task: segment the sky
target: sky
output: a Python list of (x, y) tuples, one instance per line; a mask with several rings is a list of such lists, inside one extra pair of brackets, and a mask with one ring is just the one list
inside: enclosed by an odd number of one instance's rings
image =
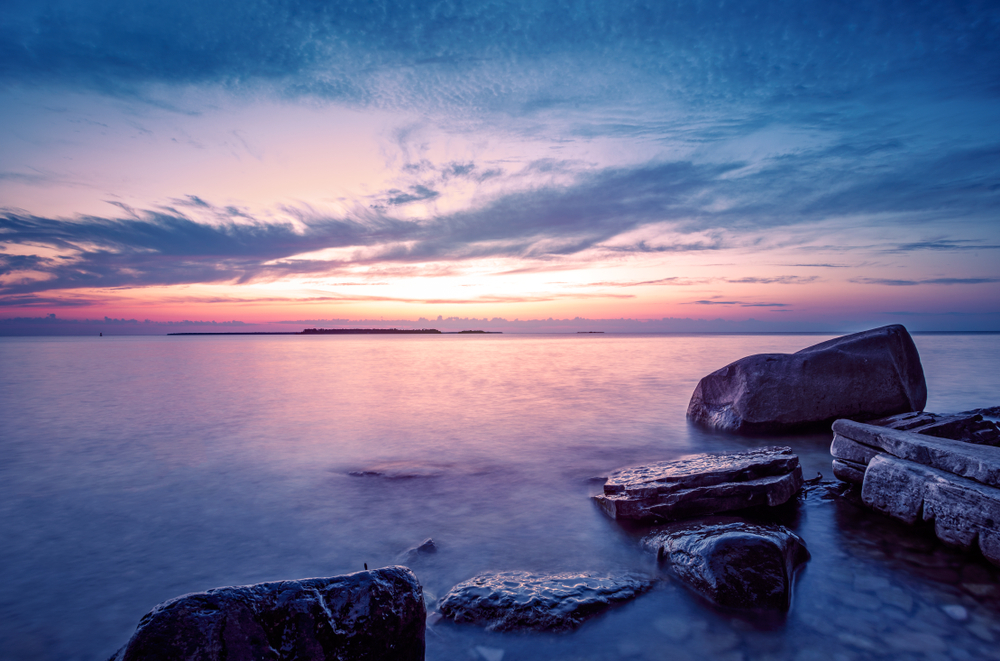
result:
[(896, 322), (915, 330), (1000, 330), (1000, 5), (994, 2), (673, 1), (669, 2), (371, 2), (132, 0), (6, 0), (0, 18), (0, 328), (45, 332), (59, 324), (102, 323), (127, 332), (161, 332), (175, 324), (236, 322), (253, 329), (365, 324), (487, 326), (508, 328), (578, 330), (856, 330)]

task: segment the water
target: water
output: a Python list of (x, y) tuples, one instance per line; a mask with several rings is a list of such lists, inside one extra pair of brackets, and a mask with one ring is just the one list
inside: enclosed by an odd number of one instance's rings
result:
[[(771, 442), (710, 433), (688, 425), (683, 414), (699, 377), (747, 354), (799, 350), (828, 336), (487, 336), (425, 336), (0, 338), (0, 656), (12, 659), (104, 660), (127, 640), (141, 616), (157, 603), (177, 595), (224, 585), (345, 573), (395, 563), (397, 554), (431, 536), (440, 552), (412, 565), (431, 599), (482, 570), (657, 570), (629, 533), (602, 515), (588, 499), (601, 487), (592, 478), (626, 465), (677, 458), (693, 452), (735, 449)], [(788, 524), (805, 539), (814, 557), (799, 578), (789, 618), (769, 625), (717, 611), (672, 581), (568, 634), (488, 634), (476, 627), (440, 623), (427, 628), (428, 659), (485, 658), (476, 647), (505, 651), (503, 659), (751, 659), (1000, 658), (1000, 591), (996, 571), (982, 559), (943, 547), (924, 531), (908, 529), (816, 488), (795, 508)], [(1000, 404), (1000, 350), (996, 335), (917, 335), (930, 393), (927, 410), (949, 412)], [(829, 433), (779, 439), (799, 452), (806, 476), (830, 473)], [(959, 621), (940, 608), (961, 605), (967, 617)]]

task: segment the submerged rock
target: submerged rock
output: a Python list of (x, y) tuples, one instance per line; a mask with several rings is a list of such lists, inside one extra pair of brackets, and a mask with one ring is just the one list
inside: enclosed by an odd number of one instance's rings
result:
[(695, 455), (686, 459), (623, 469), (613, 472), (604, 486), (604, 493), (593, 498), (612, 518), (642, 521), (668, 521), (763, 505), (772, 506), (784, 503), (804, 484), (798, 457), (787, 447), (768, 447), (740, 452)]
[(922, 409), (926, 402), (927, 390), (919, 355), (906, 329), (900, 325), (891, 325), (830, 340), (791, 354), (761, 354), (745, 357), (703, 378), (694, 391), (686, 414), (692, 421), (721, 430), (745, 433), (770, 433), (826, 424), (838, 418), (862, 420)]
[(420, 544), (403, 551), (397, 558), (405, 564), (413, 563), (426, 556), (431, 554), (435, 554), (438, 550), (436, 545), (432, 538), (428, 538)]
[(181, 596), (158, 605), (142, 618), (132, 638), (110, 661), (173, 661), (180, 659), (196, 661), (321, 660), (376, 659), (418, 661), (424, 659), (425, 608), (420, 584), (410, 569), (396, 566), (346, 575), (222, 588)]
[(786, 611), (790, 604), (793, 580), (796, 569), (811, 557), (802, 539), (780, 525), (760, 525), (732, 519), (721, 519), (676, 527), (649, 535), (642, 542), (643, 547), (657, 554), (658, 559), (669, 563), (673, 572), (680, 580), (717, 605), (730, 608), (760, 610)]
[(542, 574), (517, 571), (481, 574), (452, 588), (439, 602), (439, 610), (445, 616), (459, 623), (474, 623), (483, 625), (490, 631), (534, 630), (539, 631), (566, 631), (575, 628), (585, 619), (614, 605), (631, 599), (650, 588), (655, 580), (643, 575), (629, 572), (598, 573), (594, 572)]

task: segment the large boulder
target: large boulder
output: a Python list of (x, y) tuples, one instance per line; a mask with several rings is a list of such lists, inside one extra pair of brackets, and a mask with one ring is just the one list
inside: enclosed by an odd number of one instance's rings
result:
[(759, 506), (777, 506), (789, 500), (802, 486), (803, 479), (798, 457), (787, 447), (765, 447), (747, 451), (694, 455), (685, 459), (628, 468), (612, 472), (604, 486), (604, 493), (593, 498), (611, 518), (650, 522), (669, 521)]
[(667, 529), (648, 535), (642, 542), (644, 548), (655, 553), (661, 562), (667, 562), (680, 580), (711, 601), (723, 607), (752, 610), (786, 611), (790, 604), (794, 574), (797, 568), (811, 557), (802, 539), (780, 525), (761, 525), (733, 519), (716, 519)]
[(532, 630), (537, 631), (566, 631), (575, 628), (585, 619), (616, 604), (629, 600), (650, 588), (655, 583), (649, 577), (631, 572), (538, 574), (521, 571), (483, 573), (454, 587), (439, 601), (439, 609), (442, 615), (460, 623), (477, 623), (492, 631)]
[(754, 434), (782, 432), (828, 424), (838, 418), (866, 420), (924, 408), (927, 396), (926, 383), (917, 350), (906, 329), (900, 325), (891, 325), (830, 340), (791, 354), (758, 354), (743, 358), (703, 378), (694, 391), (686, 414), (694, 422), (725, 431)]
[(396, 566), (339, 576), (220, 588), (186, 595), (161, 603), (143, 617), (130, 641), (110, 661), (250, 661), (365, 660), (420, 661), (424, 659), (426, 614), (421, 587), (412, 571), (404, 567)]

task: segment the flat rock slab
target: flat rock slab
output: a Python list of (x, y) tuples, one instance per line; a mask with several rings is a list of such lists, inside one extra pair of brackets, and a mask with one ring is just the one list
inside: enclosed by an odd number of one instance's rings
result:
[(831, 450), (834, 458), (866, 464), (871, 463), (858, 458), (874, 449), (877, 454), (887, 454), (973, 480), (988, 486), (1000, 487), (1000, 448), (941, 438), (846, 420), (837, 420), (832, 427), (835, 435)]
[(630, 572), (604, 573), (565, 573), (543, 574), (518, 571), (483, 573), (457, 585), (439, 601), (439, 609), (442, 615), (459, 623), (483, 624), (488, 631), (566, 631), (574, 629), (586, 619), (616, 604), (630, 600), (652, 587), (655, 581), (644, 575)]
[(133, 637), (110, 661), (282, 661), (380, 659), (399, 661), (420, 661), (424, 658), (426, 613), (420, 584), (408, 568), (396, 566), (346, 575), (221, 588), (182, 596), (160, 604), (142, 618)]
[(870, 421), (870, 424), (903, 431), (907, 431), (942, 438), (978, 444), (995, 446), (1000, 445), (1000, 427), (993, 421), (984, 419), (983, 414), (976, 412), (970, 412), (951, 415), (943, 415), (921, 411), (899, 414), (882, 419)]
[(934, 522), (935, 535), (944, 542), (964, 548), (978, 546), (986, 558), (995, 565), (1000, 565), (1000, 490), (926, 465), (881, 453), (870, 461), (864, 475), (861, 496), (863, 502), (874, 509), (909, 524), (922, 520)]
[(780, 525), (760, 525), (732, 519), (718, 519), (680, 526), (656, 532), (642, 539), (642, 547), (656, 554), (660, 562), (667, 562), (676, 576), (691, 588), (716, 604), (728, 608), (755, 610), (787, 611), (790, 605), (794, 576), (797, 569), (811, 557), (801, 538)]
[(704, 377), (694, 391), (686, 414), (693, 421), (716, 429), (749, 434), (773, 433), (824, 425), (838, 418), (862, 420), (922, 409), (926, 402), (927, 390), (919, 355), (906, 329), (900, 325), (891, 325), (838, 338), (809, 347), (793, 354), (762, 354), (745, 357)]
[(595, 500), (612, 518), (642, 521), (668, 521), (764, 505), (772, 506), (782, 504), (798, 491), (803, 482), (798, 457), (787, 447), (768, 447), (741, 452), (702, 454), (679, 460), (623, 469), (612, 473), (604, 486), (604, 494), (595, 496)]

